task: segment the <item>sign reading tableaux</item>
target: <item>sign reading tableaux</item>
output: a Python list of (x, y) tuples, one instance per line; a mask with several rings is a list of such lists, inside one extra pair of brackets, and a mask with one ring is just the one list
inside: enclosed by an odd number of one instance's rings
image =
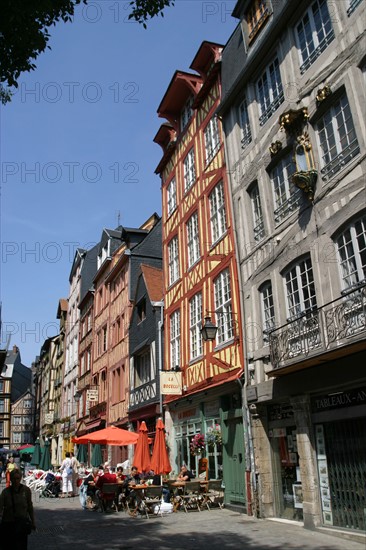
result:
[(160, 386), (162, 395), (182, 395), (182, 373), (180, 372), (164, 371), (160, 373)]
[(86, 393), (86, 397), (87, 401), (92, 402), (97, 402), (98, 400), (98, 389), (88, 389)]
[(366, 404), (366, 387), (362, 387), (364, 388), (360, 388), (347, 391), (328, 394), (312, 398), (312, 412), (320, 412), (337, 408), (341, 408), (353, 406)]

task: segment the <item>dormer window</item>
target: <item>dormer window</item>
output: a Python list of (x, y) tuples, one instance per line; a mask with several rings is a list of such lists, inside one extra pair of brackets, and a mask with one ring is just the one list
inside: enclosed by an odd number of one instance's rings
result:
[(138, 304), (137, 307), (137, 311), (138, 323), (141, 323), (146, 317), (146, 301), (144, 297)]
[(193, 112), (193, 107), (192, 109), (193, 103), (193, 96), (190, 96), (186, 102), (181, 112), (180, 123), (180, 127), (181, 131), (184, 131), (188, 124), (192, 116)]
[(257, 35), (262, 27), (269, 17), (270, 11), (267, 0), (254, 0), (251, 4), (245, 16), (247, 24), (248, 34), (248, 43), (251, 43)]
[(108, 240), (106, 244), (103, 247), (99, 255), (98, 256), (97, 266), (98, 268), (99, 269), (103, 263), (110, 255), (110, 240)]

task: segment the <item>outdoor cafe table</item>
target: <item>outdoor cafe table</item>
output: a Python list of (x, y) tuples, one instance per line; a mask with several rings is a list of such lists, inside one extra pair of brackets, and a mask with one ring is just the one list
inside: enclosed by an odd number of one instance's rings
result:
[[(186, 484), (186, 481), (182, 480), (177, 480), (170, 483), (169, 482), (169, 487), (171, 487), (175, 488), (173, 498), (173, 510), (175, 513), (179, 509), (181, 505), (181, 501), (179, 498), (180, 494), (181, 495)], [(191, 480), (194, 481), (199, 481), (201, 486), (201, 491), (205, 493), (207, 492), (207, 488), (209, 482), (205, 480)]]

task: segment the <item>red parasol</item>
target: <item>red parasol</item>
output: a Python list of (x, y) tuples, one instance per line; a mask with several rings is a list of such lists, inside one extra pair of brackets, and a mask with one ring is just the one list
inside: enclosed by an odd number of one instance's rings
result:
[(150, 461), (150, 455), (148, 439), (148, 434), (146, 424), (143, 420), (140, 425), (139, 432), (140, 436), (138, 440), (135, 448), (135, 452), (134, 456), (133, 465), (137, 467), (139, 473), (148, 472), (151, 470)]
[(99, 444), (120, 446), (132, 444), (136, 444), (139, 438), (139, 434), (113, 426), (109, 426), (105, 428), (79, 437), (72, 438), (74, 443), (81, 444), (90, 442)]
[(151, 461), (151, 468), (155, 474), (168, 474), (172, 470), (169, 458), (165, 440), (165, 432), (164, 434), (165, 427), (163, 422), (160, 417), (157, 422), (156, 429), (156, 433), (153, 451)]

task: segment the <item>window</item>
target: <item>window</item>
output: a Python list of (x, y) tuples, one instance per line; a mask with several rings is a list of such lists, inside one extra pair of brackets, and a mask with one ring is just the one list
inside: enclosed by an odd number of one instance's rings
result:
[(199, 227), (198, 226), (198, 215), (196, 211), (187, 222), (187, 236), (188, 258), (188, 267), (190, 267), (198, 261), (200, 257)]
[(138, 323), (142, 322), (146, 317), (146, 299), (144, 298), (138, 303), (137, 308), (137, 319)]
[(214, 243), (224, 235), (227, 229), (225, 202), (223, 182), (221, 180), (216, 186), (211, 193), (209, 197), (211, 230), (213, 243)]
[(241, 143), (243, 150), (252, 140), (251, 131), (246, 97), (242, 102), (239, 107), (239, 122), (241, 130)]
[(349, 2), (349, 6), (347, 10), (347, 15), (350, 16), (355, 10), (360, 3), (361, 5), (362, 0), (350, 0)]
[(355, 131), (351, 112), (346, 94), (344, 93), (325, 114), (317, 124), (317, 132), (321, 153), (322, 173), (325, 180), (329, 177), (335, 174), (357, 154), (359, 153), (359, 147)]
[(178, 241), (178, 237), (176, 236), (169, 242), (168, 249), (169, 274), (169, 283), (170, 285), (177, 281), (179, 277), (179, 260)]
[(170, 368), (172, 369), (177, 366), (180, 366), (180, 310), (176, 310), (170, 317)]
[(231, 291), (229, 270), (227, 268), (218, 276), (214, 282), (215, 308), (218, 329), (217, 334), (217, 343), (220, 344), (229, 340), (234, 337), (233, 326), (233, 319), (231, 299)]
[(2, 380), (0, 380), (0, 393), (4, 392), (4, 381)]
[(4, 435), (4, 422), (0, 421), (0, 437), (3, 437)]
[(258, 184), (255, 184), (250, 191), (250, 197), (252, 206), (253, 218), (253, 229), (254, 237), (255, 241), (259, 241), (263, 238), (265, 234), (264, 227), (264, 223)]
[(275, 316), (273, 298), (272, 287), (271, 282), (266, 282), (262, 287), (260, 291), (263, 325), (263, 338), (264, 342), (268, 342), (268, 338), (269, 332), (275, 328)]
[(167, 206), (168, 216), (170, 216), (175, 210), (177, 206), (177, 198), (176, 181), (174, 177), (170, 182), (167, 188)]
[(193, 107), (192, 109), (193, 101), (193, 96), (190, 96), (184, 106), (181, 112), (181, 118), (180, 116), (181, 126), (181, 131), (185, 131), (184, 130), (187, 126), (192, 116), (193, 112)]
[(26, 408), (32, 408), (32, 400), (28, 399), (25, 399), (23, 403), (23, 407)]
[(184, 170), (185, 192), (186, 192), (192, 187), (195, 182), (196, 177), (195, 168), (195, 160), (194, 149), (192, 148), (188, 153), (185, 159), (184, 160)]
[(13, 419), (13, 424), (17, 426), (21, 425), (22, 423), (22, 417), (20, 416), (14, 416)]
[(20, 444), (22, 441), (22, 433), (13, 433), (13, 443), (16, 444)]
[(288, 315), (289, 319), (293, 319), (301, 315), (306, 312), (313, 310), (317, 307), (314, 281), (311, 261), (310, 257), (307, 257), (290, 269), (285, 275), (287, 298)]
[(208, 165), (214, 157), (220, 148), (220, 138), (218, 126), (218, 122), (216, 116), (211, 118), (204, 131), (205, 146), (206, 158), (206, 165)]
[(4, 399), (0, 399), (0, 413), (4, 413), (5, 411), (5, 401)]
[(251, 42), (258, 33), (260, 29), (268, 18), (270, 13), (266, 0), (254, 0), (247, 11), (245, 16), (248, 28), (248, 41)]
[(189, 303), (190, 307), (190, 359), (193, 360), (202, 355), (203, 351), (203, 344), (201, 332), (202, 310), (202, 294), (198, 293), (191, 299)]
[(291, 214), (299, 204), (300, 200), (300, 189), (295, 186), (291, 181), (291, 177), (295, 170), (295, 166), (291, 154), (289, 154), (282, 158), (271, 172), (270, 176), (272, 181), (275, 207), (274, 214), (275, 222), (278, 224)]
[(135, 356), (134, 364), (135, 366), (135, 388), (150, 381), (151, 378), (150, 373), (150, 349), (144, 353), (140, 355)]
[(258, 101), (260, 109), (260, 118), (259, 116), (260, 125), (264, 124), (278, 108), (284, 100), (284, 96), (283, 91), (280, 72), (278, 59), (276, 57), (273, 62), (269, 64), (262, 76), (258, 79), (257, 84)]
[(300, 62), (301, 63), (300, 70), (303, 74), (326, 48), (333, 39), (334, 35), (326, 0), (316, 0), (308, 10), (296, 28), (299, 46)]
[(366, 216), (364, 216), (352, 224), (339, 236), (336, 242), (337, 246), (340, 266), (342, 285), (344, 290), (351, 288), (360, 283), (366, 282)]

